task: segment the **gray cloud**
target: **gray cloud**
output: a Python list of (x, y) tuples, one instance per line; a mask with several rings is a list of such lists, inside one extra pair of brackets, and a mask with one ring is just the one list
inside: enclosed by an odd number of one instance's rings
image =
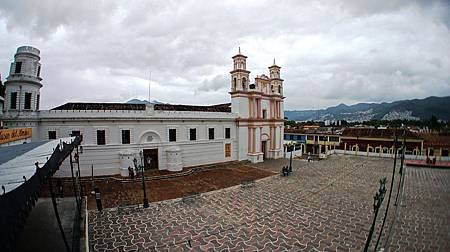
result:
[(211, 79), (206, 79), (202, 82), (200, 87), (197, 90), (201, 92), (202, 91), (213, 91), (224, 90), (225, 92), (229, 91), (229, 78), (227, 78), (228, 76), (221, 75), (217, 75)]
[(30, 44), (40, 48), (42, 56), (44, 84), (42, 91), (43, 107), (52, 107), (68, 101), (125, 101), (132, 98), (148, 99), (148, 73), (152, 72), (151, 94), (153, 98), (171, 103), (204, 104), (228, 102), (229, 74), (231, 67), (231, 56), (235, 54), (239, 45), (249, 58), (247, 65), (253, 76), (266, 72), (274, 57), (282, 68), (282, 76), (285, 80), (286, 109), (322, 107), (342, 103), (390, 101), (398, 99), (417, 98), (433, 95), (450, 95), (450, 59), (449, 4), (444, 1), (319, 1), (193, 1), (129, 1), (125, 3), (105, 1), (48, 1), (1, 1), (0, 6), (0, 74), (7, 76), (10, 62), (17, 46)]

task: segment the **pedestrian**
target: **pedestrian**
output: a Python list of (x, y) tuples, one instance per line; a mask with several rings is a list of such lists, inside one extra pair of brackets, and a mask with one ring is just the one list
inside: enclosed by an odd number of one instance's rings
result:
[(129, 172), (129, 176), (133, 181), (135, 176), (134, 172), (133, 167), (132, 169), (129, 165), (128, 170)]
[(101, 195), (99, 188), (97, 187), (95, 187), (94, 190), (95, 200), (96, 198), (96, 203), (98, 211), (102, 211), (103, 207), (102, 208)]

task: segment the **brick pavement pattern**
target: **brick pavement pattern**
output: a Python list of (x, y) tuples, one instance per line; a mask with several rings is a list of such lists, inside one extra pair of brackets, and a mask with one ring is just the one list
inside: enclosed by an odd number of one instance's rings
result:
[(386, 247), (396, 251), (450, 251), (450, 170), (440, 169), (434, 169), (415, 167), (409, 167), (406, 171), (403, 195), (399, 203), (399, 209), (392, 227), (390, 238), (387, 243)]
[[(90, 244), (94, 251), (243, 251), (259, 250), (264, 251), (362, 251), (373, 217), (373, 196), (378, 189), (380, 178), (387, 177), (389, 181), (393, 164), (393, 159), (387, 159), (341, 156), (334, 156), (323, 161), (310, 163), (296, 160), (293, 162), (294, 172), (288, 178), (277, 175), (256, 181), (255, 186), (243, 188), (238, 186), (202, 194), (198, 197), (182, 200), (170, 200), (152, 204), (145, 210), (138, 206), (125, 208), (107, 209), (100, 213), (89, 211), (89, 222)], [(428, 170), (428, 177), (408, 168), (400, 208), (392, 208), (385, 229), (390, 235), (390, 242), (386, 242), (385, 234), (382, 238), (379, 247), (383, 247), (385, 243), (393, 250), (407, 251), (406, 246), (414, 246), (419, 249), (448, 250), (449, 201), (450, 171), (442, 170)], [(256, 165), (262, 169), (272, 169), (278, 171), (287, 164), (287, 160), (275, 160)], [(435, 205), (438, 211), (423, 215), (430, 203)], [(424, 183), (419, 189), (413, 185), (418, 182)], [(418, 229), (414, 225), (422, 227), (424, 231), (411, 232)], [(440, 184), (436, 187), (428, 188), (430, 183)], [(379, 215), (384, 213), (386, 198)], [(424, 204), (418, 208), (410, 207), (416, 204)], [(372, 251), (376, 238), (376, 233), (372, 241)], [(381, 221), (379, 217), (377, 228), (378, 232)], [(425, 245), (429, 243), (437, 247)]]

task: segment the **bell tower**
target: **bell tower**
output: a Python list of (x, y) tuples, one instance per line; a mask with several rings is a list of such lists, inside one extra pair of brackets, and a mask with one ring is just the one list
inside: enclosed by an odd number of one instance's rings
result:
[(246, 70), (246, 62), (247, 56), (242, 55), (240, 49), (240, 47), (238, 53), (238, 54), (232, 57), (233, 61), (233, 70), (230, 72), (231, 76), (231, 92), (242, 91), (246, 92), (249, 88), (249, 77), (250, 71)]
[(14, 62), (11, 63), (9, 75), (5, 84), (5, 112), (31, 112), (39, 110), (40, 96), (40, 88), (42, 87), (40, 74), (41, 70), (40, 57), (40, 51), (36, 48), (29, 46), (22, 46), (17, 49), (17, 51), (14, 57)]
[(246, 68), (246, 56), (242, 55), (240, 49), (238, 54), (232, 57), (233, 61), (233, 70), (230, 72), (231, 76), (231, 111), (236, 115), (237, 131), (237, 138), (239, 143), (238, 156), (238, 160), (248, 160), (254, 163), (261, 162), (265, 159), (277, 159), (283, 157), (283, 135), (284, 129), (283, 94), (283, 81), (280, 77), (280, 71), (281, 67), (277, 66), (274, 59), (273, 65), (269, 67), (269, 76), (261, 75), (255, 79), (256, 83), (249, 84), (249, 76), (250, 72)]
[(280, 69), (282, 68), (275, 64), (275, 60), (274, 58), (273, 65), (269, 67), (270, 79), (270, 86), (271, 94), (283, 95), (283, 79), (280, 78)]

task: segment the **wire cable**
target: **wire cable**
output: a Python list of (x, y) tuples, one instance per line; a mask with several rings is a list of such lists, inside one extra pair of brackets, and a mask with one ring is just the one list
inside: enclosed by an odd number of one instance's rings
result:
[(388, 200), (383, 219), (382, 225), (378, 236), (377, 241), (375, 245), (374, 251), (376, 251), (377, 248), (381, 238), (385, 224), (387, 217), (389, 209), (392, 192), (394, 185), (395, 174), (397, 157), (397, 143), (396, 128), (394, 131), (394, 153), (395, 151), (394, 158), (394, 163), (391, 181), (389, 192)]

